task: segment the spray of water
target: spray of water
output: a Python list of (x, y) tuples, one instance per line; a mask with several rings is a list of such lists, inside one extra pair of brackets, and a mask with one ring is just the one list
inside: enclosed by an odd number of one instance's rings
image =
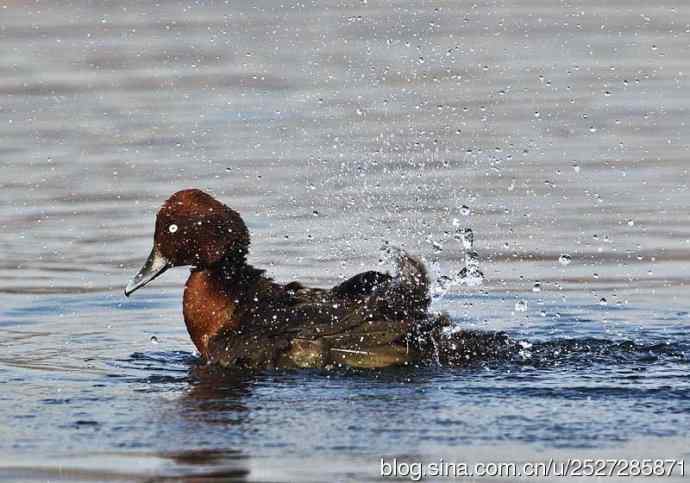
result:
[(484, 276), (479, 266), (480, 264), (479, 254), (474, 250), (474, 232), (469, 228), (459, 226), (459, 223), (454, 220), (455, 230), (453, 237), (456, 241), (460, 243), (464, 253), (464, 267), (459, 272), (442, 274), (437, 277), (432, 289), (432, 297), (438, 299), (442, 297), (452, 288), (458, 286), (463, 286), (473, 287), (480, 286), (484, 280)]

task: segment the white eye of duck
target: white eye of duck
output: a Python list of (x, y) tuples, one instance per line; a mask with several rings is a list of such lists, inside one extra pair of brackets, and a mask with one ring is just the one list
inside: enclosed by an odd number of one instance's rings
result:
[(172, 225), (169, 225), (168, 229), (170, 233), (174, 233), (177, 232), (178, 228), (179, 227), (175, 224), (170, 224)]

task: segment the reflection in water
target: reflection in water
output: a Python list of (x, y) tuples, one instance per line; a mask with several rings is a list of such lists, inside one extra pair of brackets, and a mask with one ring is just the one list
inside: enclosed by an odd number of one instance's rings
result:
[(149, 481), (183, 480), (192, 483), (207, 483), (211, 480), (216, 481), (240, 482), (247, 481), (250, 471), (247, 466), (247, 456), (240, 451), (230, 450), (189, 450), (177, 452), (159, 453), (155, 456), (170, 460), (174, 469), (167, 474), (163, 473)]
[(251, 394), (258, 375), (244, 372), (223, 370), (204, 365), (196, 365), (190, 371), (189, 384), (183, 395), (178, 401), (181, 407), (181, 413), (184, 417), (213, 424), (221, 424), (236, 425), (241, 423), (248, 408), (245, 401)]
[(211, 450), (202, 449), (171, 452), (149, 453), (145, 452), (97, 453), (86, 453), (77, 458), (55, 458), (49, 463), (32, 464), (23, 461), (6, 464), (1, 460), (2, 470), (0, 482), (21, 482), (46, 481), (69, 482), (79, 481), (100, 482), (157, 482), (180, 481), (195, 483), (207, 483), (211, 481), (244, 482), (250, 474), (247, 457), (238, 451), (228, 450)]

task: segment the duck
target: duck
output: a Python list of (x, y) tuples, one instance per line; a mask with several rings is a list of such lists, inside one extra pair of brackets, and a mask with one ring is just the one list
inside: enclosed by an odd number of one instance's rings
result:
[(327, 368), (342, 367), (365, 369), (415, 365), (463, 365), (473, 360), (502, 357), (510, 353), (514, 345), (509, 337), (502, 333), (487, 333), (454, 328), (448, 315), (430, 312), (430, 281), (425, 265), (420, 259), (398, 250), (395, 257), (397, 269), (393, 274), (374, 270), (359, 273), (331, 288), (306, 287), (300, 282), (278, 283), (247, 261), (251, 236), (240, 214), (200, 189), (185, 189), (175, 193), (167, 199), (157, 213), (151, 252), (141, 268), (124, 288), (127, 297), (174, 267), (190, 266), (190, 271), (183, 294), (183, 317), (188, 332), (200, 356), (206, 363), (229, 368), (263, 369), (268, 368)]

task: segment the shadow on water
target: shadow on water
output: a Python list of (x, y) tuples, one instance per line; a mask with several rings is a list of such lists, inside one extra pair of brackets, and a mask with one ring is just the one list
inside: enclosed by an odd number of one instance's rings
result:
[(246, 403), (246, 399), (251, 396), (254, 385), (261, 378), (261, 374), (244, 373), (237, 371), (226, 371), (203, 365), (196, 365), (190, 369), (187, 389), (178, 402), (184, 417), (195, 421), (201, 421), (212, 424), (233, 425), (241, 424), (243, 415), (250, 410)]

